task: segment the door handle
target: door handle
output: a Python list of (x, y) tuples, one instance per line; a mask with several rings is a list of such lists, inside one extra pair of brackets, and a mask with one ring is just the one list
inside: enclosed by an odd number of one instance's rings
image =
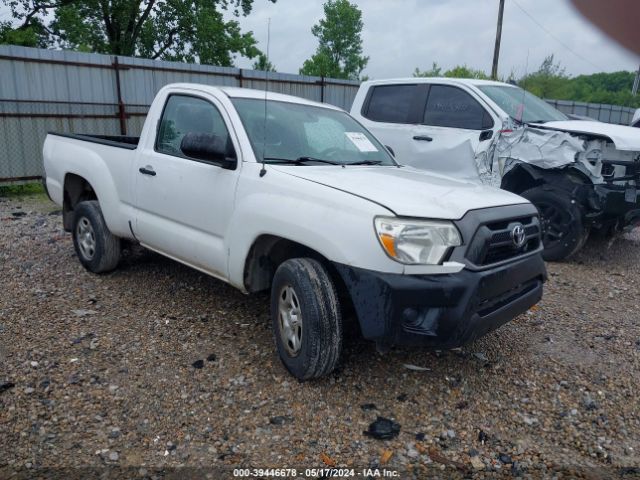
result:
[(413, 140), (430, 142), (434, 139), (432, 137), (425, 135), (415, 135), (417, 136), (413, 136)]
[(154, 176), (157, 174), (156, 173), (150, 165), (145, 166), (147, 167), (143, 167), (139, 168), (139, 172), (146, 175)]

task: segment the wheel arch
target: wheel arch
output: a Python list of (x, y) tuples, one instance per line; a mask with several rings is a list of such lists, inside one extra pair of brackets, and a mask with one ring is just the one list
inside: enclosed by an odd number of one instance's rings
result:
[(72, 228), (74, 210), (78, 203), (89, 200), (95, 200), (99, 201), (97, 194), (90, 182), (83, 177), (74, 173), (66, 173), (64, 178), (63, 187), (63, 226), (66, 231), (70, 231)]

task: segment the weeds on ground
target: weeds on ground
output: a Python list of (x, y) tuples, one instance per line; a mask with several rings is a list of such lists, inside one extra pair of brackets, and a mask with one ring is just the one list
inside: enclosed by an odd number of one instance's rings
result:
[(30, 183), (14, 185), (0, 185), (0, 197), (13, 197), (31, 195), (39, 195), (45, 193), (44, 189), (41, 183), (37, 182), (38, 183)]

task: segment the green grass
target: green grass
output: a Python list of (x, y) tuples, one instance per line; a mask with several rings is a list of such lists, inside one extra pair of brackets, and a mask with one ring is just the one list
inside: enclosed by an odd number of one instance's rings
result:
[(12, 197), (32, 195), (40, 195), (45, 194), (44, 188), (40, 182), (29, 183), (16, 185), (10, 185), (0, 186), (0, 197)]

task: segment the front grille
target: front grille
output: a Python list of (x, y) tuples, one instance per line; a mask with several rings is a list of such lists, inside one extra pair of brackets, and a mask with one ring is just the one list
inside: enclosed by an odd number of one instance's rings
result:
[[(475, 234), (468, 250), (467, 258), (476, 265), (483, 266), (494, 264), (521, 256), (538, 249), (541, 243), (539, 222), (537, 216), (529, 216), (510, 220), (490, 223), (480, 226)], [(519, 247), (514, 243), (513, 234), (514, 229), (518, 224), (522, 225), (524, 232), (524, 243)]]

